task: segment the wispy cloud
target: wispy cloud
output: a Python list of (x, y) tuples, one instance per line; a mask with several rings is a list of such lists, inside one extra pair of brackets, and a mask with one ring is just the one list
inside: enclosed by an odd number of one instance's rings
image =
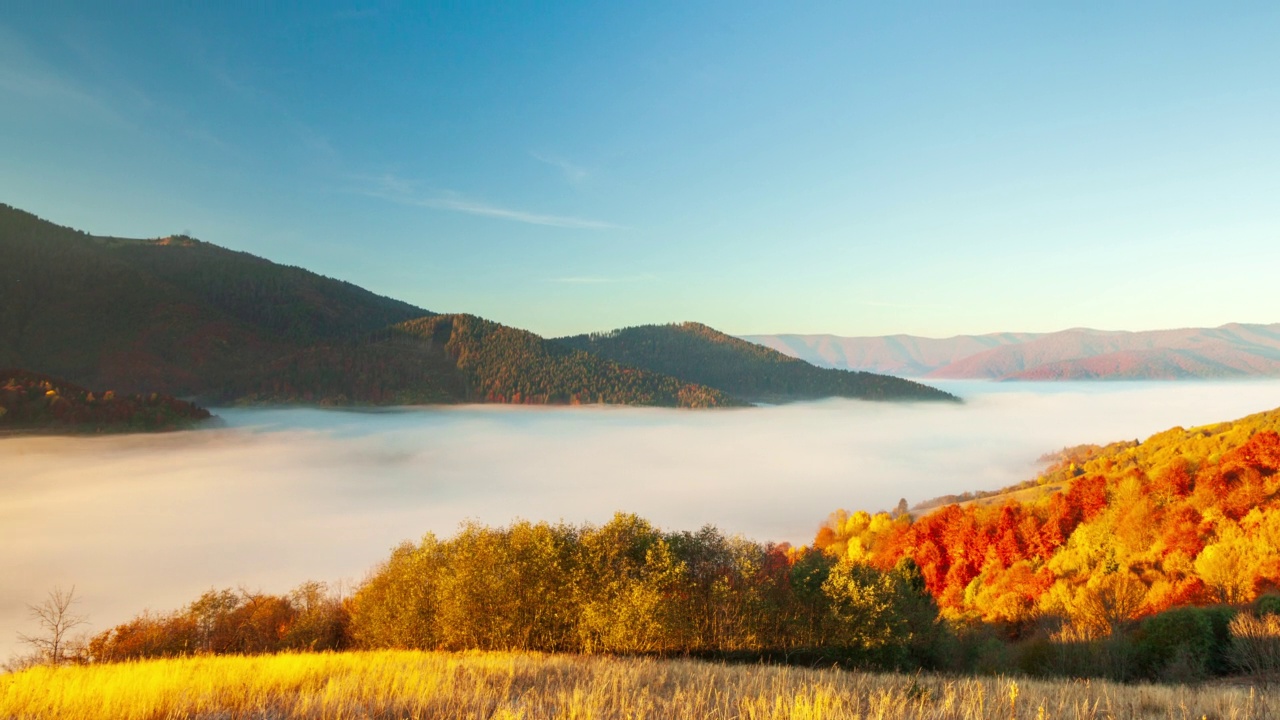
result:
[(88, 113), (98, 118), (125, 125), (125, 119), (101, 97), (90, 90), (87, 86), (56, 69), (28, 47), (21, 37), (0, 24), (0, 96), (6, 94), (22, 96), (26, 102), (33, 101), (47, 103), (80, 113)]
[(530, 156), (538, 161), (556, 168), (560, 170), (568, 181), (576, 186), (586, 180), (590, 174), (587, 169), (562, 157), (552, 154), (531, 151)]
[(545, 282), (568, 284), (581, 284), (585, 285), (596, 284), (629, 283), (657, 281), (657, 276), (650, 274), (618, 277), (598, 276), (572, 276), (553, 278), (548, 278)]
[(501, 206), (467, 197), (457, 192), (445, 190), (421, 195), (416, 189), (417, 183), (389, 174), (375, 177), (359, 176), (353, 177), (364, 186), (358, 193), (402, 204), (507, 220), (527, 224), (574, 229), (605, 230), (625, 228), (613, 223), (578, 217), (544, 214)]
[(606, 222), (568, 216), (546, 215), (497, 206), (469, 199), (453, 193), (445, 196), (421, 199), (416, 203), (422, 206), (465, 213), (475, 215), (511, 220), (528, 224), (577, 229), (619, 229), (620, 226)]
[(252, 113), (258, 124), (272, 126), (302, 149), (315, 165), (327, 168), (338, 167), (342, 155), (325, 134), (300, 118), (279, 95), (246, 79), (245, 74), (234, 69), (230, 61), (217, 50), (204, 46), (202, 38), (197, 37), (191, 42), (190, 61), (226, 95), (240, 105), (241, 112)]

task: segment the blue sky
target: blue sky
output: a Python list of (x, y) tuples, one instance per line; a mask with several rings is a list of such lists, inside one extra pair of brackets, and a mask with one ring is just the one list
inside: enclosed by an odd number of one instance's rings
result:
[(633, 3), (296, 3), (292, 10), (263, 3), (63, 3), (15, 0), (0, 11), (0, 201), (90, 232), (149, 238), (178, 232), (347, 280), (438, 312), (466, 311), (549, 335), (694, 319), (733, 333), (820, 332), (855, 335), (1044, 331), (1079, 326), (1129, 330), (1278, 320), (1274, 277), (1280, 254), (1280, 6), (1268, 3)]

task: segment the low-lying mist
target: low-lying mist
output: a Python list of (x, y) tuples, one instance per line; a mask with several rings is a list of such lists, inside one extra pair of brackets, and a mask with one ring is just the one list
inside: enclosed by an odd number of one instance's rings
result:
[(742, 410), (694, 411), (616, 408), (436, 408), (357, 413), (306, 409), (230, 409), (217, 411), (228, 427), (164, 435), (87, 438), (0, 438), (0, 604), (0, 660), (17, 651), (16, 632), (36, 632), (24, 604), (40, 601), (49, 588), (74, 586), (96, 633), (143, 611), (176, 609), (213, 586), (284, 592), (307, 578), (355, 584), (396, 545), (429, 531), (449, 536), (464, 519), (501, 526), (516, 518), (602, 523), (616, 510), (632, 511), (667, 529), (695, 529), (707, 523), (757, 539), (808, 543), (824, 517), (837, 508), (878, 510), (964, 490), (993, 489), (1034, 477), (1040, 454), (1074, 444), (1142, 438), (1171, 426), (1207, 424), (1280, 406), (1280, 382), (1241, 383), (1061, 384), (948, 383), (942, 386), (968, 399), (964, 406), (833, 401)]

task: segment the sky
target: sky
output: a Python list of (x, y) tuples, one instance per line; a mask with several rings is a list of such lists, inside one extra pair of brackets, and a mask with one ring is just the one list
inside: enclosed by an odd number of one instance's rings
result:
[(180, 233), (336, 277), (437, 312), (469, 312), (550, 336), (693, 319), (732, 333), (952, 334), (1088, 327), (1137, 330), (1280, 320), (1274, 309), (1274, 269), (1280, 258), (1280, 6), (1273, 3), (899, 3), (507, 2), (105, 3), (10, 0), (0, 13), (0, 201), (90, 233), (142, 238)]

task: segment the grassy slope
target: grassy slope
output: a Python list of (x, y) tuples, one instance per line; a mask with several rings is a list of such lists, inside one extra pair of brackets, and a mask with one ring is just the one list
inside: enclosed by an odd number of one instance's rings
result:
[(0, 677), (0, 717), (34, 720), (156, 720), (179, 717), (201, 720), (231, 717), (274, 718), (595, 718), (602, 720), (629, 718), (880, 718), (884, 720), (996, 718), (1014, 720), (1221, 717), (1249, 720), (1273, 717), (1276, 711), (1267, 695), (1240, 687), (1162, 687), (1092, 683), (873, 674), (767, 666), (730, 666), (687, 660), (497, 653), (448, 654), (401, 651), (238, 657), (204, 657), (53, 669), (42, 667)]
[(559, 338), (557, 342), (624, 364), (685, 378), (751, 401), (774, 402), (823, 398), (832, 396), (877, 400), (957, 400), (954, 396), (915, 382), (878, 374), (821, 368), (771, 349), (730, 336), (698, 323), (684, 323), (679, 325), (643, 326), (623, 329), (606, 333)]

